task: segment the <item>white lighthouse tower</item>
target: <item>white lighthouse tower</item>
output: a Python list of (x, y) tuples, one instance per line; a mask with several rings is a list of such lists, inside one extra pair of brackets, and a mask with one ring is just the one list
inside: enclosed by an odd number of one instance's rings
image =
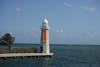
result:
[(49, 30), (48, 21), (45, 17), (44, 19), (41, 27), (41, 52), (43, 53), (50, 54), (50, 50), (49, 41)]

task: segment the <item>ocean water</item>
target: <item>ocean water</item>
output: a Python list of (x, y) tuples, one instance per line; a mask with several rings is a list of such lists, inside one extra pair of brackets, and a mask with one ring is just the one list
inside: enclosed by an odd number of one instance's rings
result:
[[(100, 67), (100, 46), (98, 45), (66, 45), (58, 44), (60, 45), (51, 44), (51, 52), (55, 53), (53, 54), (55, 55), (50, 58), (45, 58), (47, 57), (43, 58), (30, 58), (18, 59), (14, 59), (0, 60), (0, 67)], [(14, 47), (36, 47), (38, 50), (40, 45), (38, 44), (15, 44)]]

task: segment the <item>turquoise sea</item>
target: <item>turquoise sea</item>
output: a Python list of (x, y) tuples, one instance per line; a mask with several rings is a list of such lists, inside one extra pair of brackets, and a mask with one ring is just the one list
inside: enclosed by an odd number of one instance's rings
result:
[[(100, 67), (100, 46), (98, 45), (72, 45), (64, 44), (66, 45), (62, 44), (53, 44), (49, 45), (51, 46), (51, 52), (55, 53), (53, 54), (55, 55), (50, 58), (30, 58), (18, 59), (14, 59), (0, 60), (0, 67)], [(39, 49), (40, 45), (38, 44), (15, 44), (14, 47), (37, 47), (35, 48)]]

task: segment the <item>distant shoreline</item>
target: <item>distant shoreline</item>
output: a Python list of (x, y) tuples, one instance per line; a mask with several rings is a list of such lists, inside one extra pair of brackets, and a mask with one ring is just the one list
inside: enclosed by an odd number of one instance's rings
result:
[[(51, 43), (50, 45), (54, 46), (52, 45), (59, 45), (57, 46), (62, 45), (73, 45), (71, 46), (77, 45), (75, 46), (80, 45), (86, 45), (91, 46), (95, 45), (93, 46), (98, 45), (99, 47), (100, 44), (60, 44), (54, 43), (56, 44)], [(38, 43), (15, 43), (13, 44), (17, 44), (30, 45), (41, 45)]]

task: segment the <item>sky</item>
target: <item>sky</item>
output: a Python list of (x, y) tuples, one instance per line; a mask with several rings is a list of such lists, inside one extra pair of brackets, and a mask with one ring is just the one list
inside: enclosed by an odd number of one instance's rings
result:
[(0, 0), (0, 37), (4, 35), (4, 34), (9, 32), (14, 38), (15, 36), (15, 43), (40, 43), (41, 30), (40, 27), (42, 23), (45, 16), (48, 20), (50, 29), (49, 28), (50, 36), (50, 43), (59, 44), (81, 44), (100, 45), (100, 4), (99, 6), (100, 2), (99, 0)]

